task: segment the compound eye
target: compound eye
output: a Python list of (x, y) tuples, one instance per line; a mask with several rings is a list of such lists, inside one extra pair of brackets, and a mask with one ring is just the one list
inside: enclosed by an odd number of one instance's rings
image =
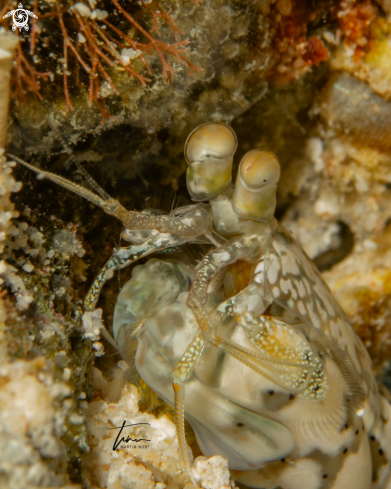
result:
[(249, 187), (254, 188), (261, 188), (269, 185), (276, 186), (280, 177), (280, 166), (276, 157), (273, 153), (255, 149), (247, 153), (243, 158), (240, 164), (239, 170), (242, 181)]
[(207, 161), (226, 161), (234, 156), (237, 146), (237, 138), (235, 133), (231, 127), (224, 123), (218, 122), (210, 122), (202, 125), (195, 129), (189, 136), (185, 145), (185, 157), (188, 164)]

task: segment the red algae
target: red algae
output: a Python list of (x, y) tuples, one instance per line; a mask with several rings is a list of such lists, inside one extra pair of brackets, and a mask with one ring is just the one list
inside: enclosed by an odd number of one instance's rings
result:
[(289, 10), (280, 10), (276, 4), (277, 11), (272, 11), (273, 21), (276, 31), (273, 42), (275, 51), (275, 57), (279, 52), (279, 58), (276, 62), (276, 67), (270, 80), (280, 83), (287, 83), (295, 80), (310, 70), (311, 66), (318, 66), (322, 61), (326, 61), (329, 56), (328, 50), (319, 36), (312, 36), (308, 37), (307, 33), (308, 29), (308, 24), (313, 21), (321, 10), (322, 6), (318, 6), (317, 10), (306, 8), (298, 2), (295, 3), (291, 2), (291, 8), (288, 14), (281, 14)]

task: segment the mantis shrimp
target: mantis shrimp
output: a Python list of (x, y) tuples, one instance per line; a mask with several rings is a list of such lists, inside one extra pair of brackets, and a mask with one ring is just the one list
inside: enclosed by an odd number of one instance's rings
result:
[[(212, 379), (220, 368), (220, 381), (200, 382), (208, 388), (206, 399), (217, 391), (220, 402), (230, 402), (259, 416), (252, 421), (275, 442), (276, 450), (270, 455), (273, 462), (287, 450), (296, 469), (278, 468), (276, 462), (269, 471), (260, 467), (269, 461), (263, 449), (255, 464), (244, 456), (244, 463), (233, 462), (239, 480), (254, 487), (296, 487), (289, 482), (291, 472), (310, 475), (315, 484), (307, 487), (340, 487), (357, 473), (357, 488), (384, 488), (389, 475), (390, 444), (386, 424), (390, 416), (388, 404), (378, 390), (368, 354), (313, 264), (297, 242), (274, 218), (276, 188), (281, 171), (274, 154), (252, 149), (241, 161), (234, 189), (230, 188), (232, 163), (237, 143), (232, 129), (222, 123), (210, 123), (199, 127), (189, 137), (184, 148), (188, 164), (187, 183), (192, 199), (200, 202), (209, 200), (210, 205), (200, 204), (178, 209), (170, 215), (157, 215), (127, 211), (116, 200), (111, 198), (83, 171), (86, 178), (99, 195), (58, 176), (43, 172), (16, 158), (22, 164), (93, 202), (122, 221), (126, 229), (123, 236), (134, 244), (116, 251), (93, 283), (85, 303), (88, 310), (95, 306), (101, 287), (114, 270), (121, 268), (152, 252), (189, 242), (208, 241), (216, 246), (197, 265), (190, 290), (182, 285), (182, 292), (188, 293), (187, 303), (194, 316), (197, 329), (184, 350), (179, 348), (181, 356), (172, 356), (170, 366), (176, 422), (182, 457), (186, 470), (190, 472), (184, 434), (185, 392), (200, 364), (209, 364)], [(208, 302), (209, 292), (218, 291), (230, 265), (234, 266), (241, 259), (251, 266), (250, 280), (242, 290), (211, 308)], [(273, 386), (267, 390), (280, 400), (269, 410), (265, 398), (254, 395), (254, 387), (247, 391), (225, 380), (229, 371), (234, 372), (230, 363), (235, 361), (241, 365), (243, 383), (264, 386), (268, 381)], [(334, 471), (333, 482), (324, 482), (320, 472), (334, 460), (345, 469)], [(127, 350), (121, 327), (115, 334), (120, 349)], [(375, 443), (371, 462), (365, 462), (369, 457), (369, 439)], [(324, 449), (316, 442), (324, 433), (328, 433)], [(343, 446), (342, 454), (352, 451), (342, 464), (338, 451)], [(309, 422), (297, 422), (301, 408)], [(183, 345), (171, 330), (172, 345)], [(233, 444), (238, 432), (233, 430), (227, 437)], [(214, 445), (207, 435), (205, 445)], [(216, 420), (208, 425), (216, 430)], [(354, 471), (358, 467), (366, 468), (364, 472)], [(168, 400), (167, 392), (161, 395)]]
[[(367, 431), (360, 407), (366, 396), (359, 388), (360, 376), (352, 374), (349, 356), (335, 341), (294, 318), (267, 316), (264, 320), (264, 330), (257, 337), (264, 347), (263, 372), (256, 372), (232, 356), (210, 344), (204, 348), (191, 375), (185, 383), (185, 414), (195, 433), (202, 452), (208, 456), (219, 454), (227, 458), (234, 478), (250, 487), (261, 488), (305, 489), (358, 487), (364, 489), (379, 487), (385, 488), (389, 482), (387, 455), (379, 452), (381, 442), (385, 453), (389, 432), (383, 424), (380, 437), (376, 439), (377, 430)], [(152, 259), (134, 268), (132, 277), (121, 291), (115, 308), (113, 333), (117, 341), (129, 347), (132, 338), (137, 337), (138, 345), (135, 361), (136, 368), (145, 382), (173, 407), (175, 403), (172, 385), (172, 374), (192, 339), (200, 331), (194, 316), (186, 304), (190, 286), (195, 273), (181, 262)], [(259, 350), (246, 329), (227, 313), (218, 327), (219, 333), (257, 356)], [(305, 379), (297, 394), (292, 394), (292, 377), (296, 378), (302, 362), (308, 364), (308, 357), (312, 357), (311, 362), (316, 372)], [(215, 288), (209, 295), (205, 307), (211, 312), (218, 310), (222, 298), (230, 287)], [(316, 399), (305, 392), (314, 379), (323, 387)], [(383, 414), (389, 412), (388, 403), (381, 396)], [(275, 363), (277, 356), (286, 362)]]

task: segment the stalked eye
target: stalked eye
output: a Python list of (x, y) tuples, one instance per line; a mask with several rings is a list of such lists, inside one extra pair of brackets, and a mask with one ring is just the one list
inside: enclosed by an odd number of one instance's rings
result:
[(237, 146), (237, 140), (236, 135), (232, 128), (225, 123), (217, 122), (211, 122), (200, 126), (193, 131), (189, 136), (185, 145), (185, 157), (188, 164), (210, 160), (220, 160), (225, 161), (233, 157)]
[(256, 149), (247, 153), (242, 160), (239, 169), (240, 175), (243, 182), (250, 187), (255, 188), (259, 188), (269, 185), (276, 186), (280, 177), (280, 166), (276, 157), (273, 153)]

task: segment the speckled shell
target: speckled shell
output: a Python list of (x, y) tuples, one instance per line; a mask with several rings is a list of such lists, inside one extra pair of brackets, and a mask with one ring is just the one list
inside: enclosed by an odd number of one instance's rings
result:
[[(172, 387), (172, 372), (189, 344), (199, 329), (192, 314), (186, 307), (186, 301), (189, 284), (186, 280), (178, 281), (178, 276), (192, 277), (192, 271), (177, 261), (165, 262), (153, 259), (146, 264), (138, 266), (131, 280), (126, 283), (122, 290), (115, 309), (114, 324), (116, 339), (126, 343), (133, 334), (137, 334), (138, 344), (135, 362), (137, 369), (143, 380), (167, 402), (174, 406), (174, 395)], [(185, 409), (187, 418), (194, 430), (203, 453), (208, 456), (220, 454), (228, 458), (231, 468), (239, 470), (251, 470), (262, 467), (267, 462), (280, 459), (288, 455), (295, 448), (295, 441), (289, 430), (278, 423), (230, 402), (194, 375), (186, 385)], [(200, 361), (210, 363), (211, 359), (208, 353)], [(155, 290), (150, 286), (153, 280)]]
[[(331, 477), (330, 470), (325, 471), (327, 481), (317, 480), (313, 473), (320, 468), (307, 466), (303, 471), (313, 483), (310, 487), (340, 489), (347, 487), (359, 487), (363, 489), (388, 489), (390, 482), (391, 441), (389, 423), (391, 416), (391, 405), (379, 391), (368, 353), (318, 271), (302, 248), (282, 225), (278, 224), (270, 240), (267, 250), (255, 267), (251, 284), (255, 284), (264, 295), (270, 298), (271, 304), (276, 304), (290, 316), (297, 318), (305, 324), (312, 343), (317, 343), (316, 336), (320, 333), (320, 343), (327, 344), (332, 339), (327, 348), (333, 352), (332, 363), (340, 370), (335, 377), (336, 384), (344, 384), (343, 397), (325, 410), (318, 410), (314, 421), (318, 428), (311, 428), (312, 434), (317, 432), (323, 441), (317, 446), (320, 453), (334, 457)], [(264, 478), (277, 477), (284, 489), (303, 488), (288, 480), (291, 469), (274, 467), (274, 471), (263, 471), (257, 475), (253, 473), (235, 474), (240, 481), (252, 487), (269, 487)], [(298, 403), (296, 412), (297, 420), (305, 417), (310, 421), (313, 405), (302, 406)], [(305, 450), (306, 442), (296, 433), (297, 445)], [(334, 418), (339, 419), (340, 426), (336, 431), (330, 427)], [(325, 433), (333, 433), (330, 439), (330, 448), (326, 448)], [(318, 457), (307, 453), (306, 464)], [(329, 387), (329, 395), (333, 395), (333, 389)], [(350, 459), (342, 456), (351, 453)], [(332, 375), (328, 372), (329, 385)], [(263, 478), (263, 485), (258, 485)], [(357, 436), (361, 438), (359, 445)]]
[[(390, 419), (390, 405), (379, 393), (371, 371), (369, 358), (329, 290), (308, 258), (283, 227), (277, 227), (263, 261), (263, 269), (255, 267), (254, 282), (261, 278), (266, 289), (277, 296), (276, 285), (280, 284), (282, 294), (287, 287), (282, 281), (290, 279), (298, 296), (294, 304), (289, 303), (290, 297), (275, 296), (276, 304), (292, 313), (269, 328), (271, 342), (283, 338), (286, 346), (305, 352), (308, 348), (321, 359), (328, 385), (324, 396), (316, 400), (305, 394), (293, 395), (276, 380), (288, 377), (278, 366), (263, 366), (269, 374), (274, 372), (276, 382), (255, 372), (245, 365), (211, 345), (206, 346), (191, 378), (185, 385), (185, 413), (196, 434), (199, 445), (205, 456), (220, 454), (227, 457), (235, 478), (249, 487), (295, 489), (344, 489), (349, 486), (364, 489), (385, 489), (389, 475), (389, 427), (384, 421)], [(150, 289), (152, 270), (156, 292), (141, 309), (139, 296), (124, 293), (121, 301), (121, 329), (133, 328), (134, 309), (139, 307), (137, 338), (136, 367), (144, 381), (167, 402), (173, 406), (172, 372), (189, 344), (198, 331), (193, 315), (186, 305), (189, 281), (178, 282), (175, 262), (167, 263), (152, 259), (145, 265), (139, 266), (134, 277), (122, 289), (132, 292), (136, 283), (141, 296)], [(257, 352), (253, 335), (247, 330), (245, 317), (240, 322), (227, 318), (219, 332), (241, 346)], [(326, 311), (340, 328), (332, 330), (324, 311)], [(192, 277), (191, 271), (180, 263), (182, 276)], [(213, 308), (218, 298), (210, 297), (208, 308)], [(299, 305), (300, 300), (304, 301), (306, 312)], [(354, 350), (349, 349), (344, 347), (353, 342)], [(172, 293), (169, 298), (165, 292), (168, 287)], [(372, 414), (361, 416), (364, 409)], [(350, 352), (355, 353), (353, 362), (350, 358)], [(159, 304), (162, 296), (167, 299)]]

